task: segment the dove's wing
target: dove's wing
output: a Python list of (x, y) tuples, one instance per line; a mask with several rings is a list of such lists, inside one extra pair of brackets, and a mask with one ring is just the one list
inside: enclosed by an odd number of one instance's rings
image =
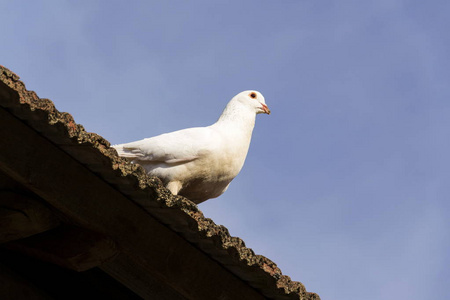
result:
[(204, 155), (210, 152), (211, 147), (214, 135), (212, 130), (207, 126), (202, 128), (191, 128), (168, 133), (134, 142), (130, 143), (112, 146), (118, 151), (120, 156), (136, 161), (160, 163), (175, 164), (184, 163), (195, 160)]

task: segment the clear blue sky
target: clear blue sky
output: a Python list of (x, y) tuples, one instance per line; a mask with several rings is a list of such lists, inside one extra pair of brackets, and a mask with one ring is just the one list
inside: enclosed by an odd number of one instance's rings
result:
[(275, 261), (285, 274), (301, 282), (324, 299), (450, 299), (450, 139), (450, 1), (378, 1), (297, 1), (55, 1), (0, 1), (0, 63), (17, 73), (40, 97), (52, 99), (59, 110), (69, 112), (89, 131), (98, 133), (113, 143), (127, 142), (187, 127), (211, 125), (216, 120), (230, 98), (242, 90), (255, 89), (263, 93), (273, 114), (258, 116), (251, 146), (244, 168), (224, 195), (200, 205), (206, 216), (227, 227), (233, 235), (243, 238), (249, 247)]

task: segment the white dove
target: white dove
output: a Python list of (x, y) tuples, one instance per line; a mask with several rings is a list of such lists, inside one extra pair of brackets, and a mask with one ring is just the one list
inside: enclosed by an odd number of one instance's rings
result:
[(242, 168), (248, 151), (255, 122), (256, 114), (264, 113), (270, 114), (263, 95), (256, 91), (249, 90), (237, 94), (227, 105), (216, 123), (207, 127), (198, 127), (185, 129), (125, 144), (113, 145), (120, 156), (128, 159), (134, 163), (140, 164), (150, 175), (159, 177), (170, 191), (175, 195), (179, 194), (198, 204), (211, 198), (216, 198), (226, 191), (230, 183), (238, 174)]

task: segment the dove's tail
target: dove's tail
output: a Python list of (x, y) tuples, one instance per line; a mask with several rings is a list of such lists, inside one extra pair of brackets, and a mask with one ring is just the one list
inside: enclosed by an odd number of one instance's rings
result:
[(140, 155), (138, 155), (131, 150), (124, 147), (124, 144), (119, 144), (117, 145), (112, 145), (111, 147), (115, 149), (120, 157), (122, 157), (130, 159), (135, 159)]

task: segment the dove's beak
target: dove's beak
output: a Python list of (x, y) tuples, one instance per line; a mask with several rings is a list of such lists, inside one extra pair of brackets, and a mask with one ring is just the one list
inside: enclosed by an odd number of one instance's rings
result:
[(270, 115), (271, 111), (270, 110), (267, 106), (268, 105), (262, 104), (261, 103), (262, 107), (261, 107), (263, 111), (263, 112), (269, 115)]

